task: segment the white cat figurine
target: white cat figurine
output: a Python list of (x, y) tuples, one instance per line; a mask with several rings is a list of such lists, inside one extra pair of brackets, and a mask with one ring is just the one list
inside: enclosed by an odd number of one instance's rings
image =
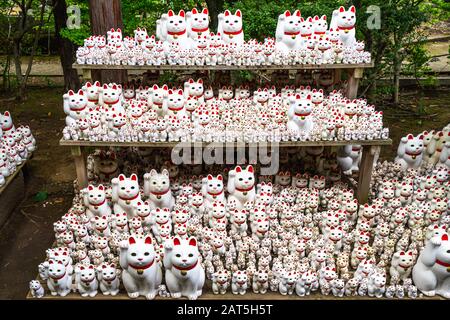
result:
[(412, 272), (412, 276), (414, 283), (417, 287), (424, 295), (429, 296), (441, 295), (445, 298), (450, 299), (450, 243), (448, 234), (442, 234), (444, 235), (431, 238), (421, 252)]
[(126, 178), (124, 174), (120, 174), (118, 178), (112, 179), (112, 200), (114, 204), (113, 209), (115, 213), (121, 213), (126, 212), (129, 220), (135, 216), (135, 207), (137, 207), (137, 203), (142, 201), (141, 198), (137, 175), (133, 173), (130, 178)]
[(229, 195), (228, 198), (228, 204), (235, 203), (235, 208), (239, 210), (244, 208), (245, 203), (254, 201), (256, 196), (255, 185), (255, 179), (253, 166), (248, 165), (246, 169), (242, 169), (239, 165), (234, 169), (229, 171), (228, 185), (227, 187)]
[(70, 293), (72, 286), (72, 276), (69, 272), (64, 264), (62, 260), (48, 260), (48, 275), (47, 286), (50, 291), (52, 296), (58, 295), (63, 297)]
[(123, 270), (122, 273), (122, 280), (125, 288), (130, 298), (136, 298), (141, 295), (150, 300), (155, 298), (158, 293), (158, 289), (162, 281), (162, 273), (160, 264), (152, 243), (151, 237), (148, 236), (143, 239), (131, 236), (126, 240), (120, 242), (120, 265)]
[(195, 300), (201, 295), (205, 280), (205, 272), (201, 264), (199, 250), (198, 252), (197, 240), (192, 237), (187, 240), (182, 240), (175, 236), (173, 240), (167, 240), (164, 245), (164, 266), (166, 270), (165, 279), (168, 290), (173, 298), (178, 298), (184, 296), (191, 300)]
[(170, 187), (169, 173), (167, 169), (163, 169), (160, 175), (156, 170), (152, 169), (149, 173), (144, 174), (144, 194), (149, 198), (150, 204), (153, 208), (167, 208), (171, 211), (175, 204), (175, 200), (172, 194)]

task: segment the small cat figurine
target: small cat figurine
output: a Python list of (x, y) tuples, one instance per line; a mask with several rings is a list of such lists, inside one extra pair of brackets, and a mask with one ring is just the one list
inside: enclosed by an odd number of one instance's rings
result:
[(78, 266), (75, 270), (75, 283), (78, 290), (82, 297), (96, 297), (98, 290), (98, 281), (96, 277), (96, 273), (93, 265), (89, 264), (90, 265), (82, 265)]
[(312, 131), (314, 127), (314, 122), (311, 114), (313, 110), (313, 104), (311, 100), (311, 95), (309, 95), (305, 98), (303, 98), (298, 94), (289, 98), (290, 106), (289, 105), (288, 116), (289, 120), (287, 123), (287, 128), (294, 131), (299, 134), (302, 132), (308, 133)]
[(119, 293), (120, 281), (118, 275), (118, 271), (114, 264), (102, 263), (97, 269), (98, 279), (100, 283), (100, 289), (103, 295), (108, 295), (115, 296)]
[(195, 300), (201, 295), (205, 280), (205, 272), (201, 264), (199, 250), (198, 252), (197, 240), (192, 237), (187, 240), (182, 240), (176, 236), (172, 241), (170, 240), (166, 241), (164, 247), (164, 266), (166, 270), (165, 277), (167, 287), (170, 293), (173, 298), (179, 298), (182, 296), (188, 297), (189, 300)]
[(98, 187), (92, 186), (94, 185), (89, 185), (87, 189), (82, 190), (84, 204), (86, 207), (86, 213), (90, 219), (96, 216), (105, 216), (109, 217), (111, 214), (111, 209), (108, 203), (106, 197), (105, 188), (101, 183)]
[(186, 13), (187, 27), (188, 36), (194, 40), (201, 36), (209, 36), (209, 22), (208, 9), (204, 8), (202, 11), (198, 11), (195, 7), (192, 10)]
[(63, 297), (70, 293), (72, 288), (72, 275), (68, 271), (66, 267), (63, 262), (64, 261), (58, 260), (48, 260), (48, 275), (47, 286), (50, 291), (52, 296), (58, 295)]
[(152, 243), (151, 237), (148, 236), (144, 239), (136, 238), (131, 235), (128, 239), (120, 242), (120, 263), (122, 270), (122, 280), (125, 288), (130, 298), (136, 298), (141, 295), (150, 300), (155, 298), (162, 281), (162, 273), (160, 265)]
[[(66, 94), (63, 95), (64, 102), (63, 107), (64, 105), (64, 111), (66, 115), (66, 126), (75, 126), (78, 119), (82, 119), (86, 118), (88, 109), (87, 110), (88, 101), (82, 89), (80, 89), (77, 94), (73, 90), (69, 90)], [(2, 125), (3, 131), (5, 130)]]
[(126, 178), (124, 174), (120, 174), (118, 178), (112, 179), (112, 200), (114, 204), (113, 209), (115, 213), (119, 213), (126, 212), (129, 219), (133, 218), (135, 214), (135, 209), (134, 209), (137, 205), (137, 203), (142, 201), (141, 198), (137, 175), (133, 173), (130, 178)]
[(217, 201), (224, 202), (226, 201), (224, 193), (224, 188), (223, 179), (222, 175), (218, 175), (217, 177), (213, 177), (210, 173), (208, 176), (202, 179), (202, 192), (204, 199), (205, 206), (208, 208), (211, 208), (213, 203)]
[(240, 46), (244, 44), (244, 34), (242, 26), (243, 26), (242, 19), (242, 12), (238, 9), (233, 16), (229, 10), (227, 10), (223, 13), (219, 14), (218, 19), (218, 25), (217, 34), (220, 33), (225, 44), (229, 44), (232, 43)]
[(255, 185), (255, 179), (253, 166), (249, 165), (246, 169), (242, 169), (239, 165), (233, 170), (229, 170), (228, 187), (228, 204), (233, 203), (236, 205), (235, 209), (244, 209), (245, 202), (253, 202), (256, 196)]
[(170, 184), (169, 173), (167, 169), (163, 169), (160, 175), (156, 170), (152, 169), (149, 173), (144, 174), (144, 194), (149, 198), (150, 204), (153, 208), (167, 208), (171, 211), (175, 204), (175, 200), (173, 196), (170, 188)]
[(33, 298), (42, 298), (45, 294), (44, 288), (42, 287), (41, 283), (37, 280), (31, 280), (29, 284), (30, 291)]

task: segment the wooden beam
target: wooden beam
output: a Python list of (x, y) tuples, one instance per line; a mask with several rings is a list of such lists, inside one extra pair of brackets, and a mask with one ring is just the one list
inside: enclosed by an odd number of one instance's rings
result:
[(87, 187), (88, 186), (87, 171), (86, 162), (86, 158), (84, 150), (84, 148), (79, 146), (72, 146), (71, 148), (71, 152), (74, 159), (76, 171), (77, 176), (78, 186), (80, 190)]
[(73, 68), (80, 70), (84, 69), (101, 70), (125, 70), (143, 72), (151, 70), (157, 71), (160, 70), (176, 71), (174, 70), (183, 71), (214, 70), (227, 70), (231, 71), (248, 70), (259, 70), (264, 71), (269, 70), (273, 71), (282, 70), (313, 70), (356, 69), (373, 68), (373, 63), (368, 64), (325, 64), (321, 65), (309, 64), (285, 65), (272, 65), (268, 66), (262, 65), (253, 66), (223, 65), (210, 66), (206, 65), (199, 66), (195, 65), (194, 66), (186, 65), (171, 65), (149, 66), (127, 65), (97, 65), (73, 64)]
[(357, 192), (357, 198), (359, 203), (362, 204), (367, 203), (370, 189), (370, 184), (372, 173), (374, 158), (376, 153), (380, 151), (380, 146), (363, 146), (361, 162), (359, 168), (359, 176)]
[[(133, 147), (156, 148), (172, 148), (176, 146), (191, 146), (194, 144), (188, 142), (184, 143), (180, 142), (120, 142), (100, 141), (96, 142), (81, 140), (67, 140), (61, 139), (59, 143), (61, 146), (80, 147), (92, 147), (96, 148), (103, 147)], [(384, 140), (353, 140), (347, 141), (343, 140), (331, 141), (294, 141), (274, 143), (274, 145), (278, 145), (280, 148), (287, 147), (335, 146), (355, 145), (370, 146), (392, 145), (392, 139), (386, 139)], [(225, 144), (218, 142), (206, 143), (199, 142), (195, 144), (203, 146), (208, 146), (213, 145), (222, 146)], [(257, 143), (247, 143), (236, 142), (232, 143), (227, 143), (227, 145), (257, 145)], [(266, 145), (271, 146), (272, 144), (267, 142)]]

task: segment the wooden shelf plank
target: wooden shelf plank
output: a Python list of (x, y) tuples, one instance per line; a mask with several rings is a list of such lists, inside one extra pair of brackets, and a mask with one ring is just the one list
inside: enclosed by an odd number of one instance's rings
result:
[(373, 62), (365, 64), (323, 64), (319, 65), (309, 64), (285, 65), (274, 65), (266, 66), (262, 65), (254, 66), (229, 66), (223, 65), (209, 66), (205, 65), (199, 66), (177, 65), (163, 65), (157, 66), (149, 65), (151, 66), (123, 65), (97, 65), (75, 64), (72, 65), (73, 68), (79, 70), (117, 70), (142, 71), (144, 72), (150, 70), (164, 70), (171, 71), (169, 70), (187, 71), (210, 70), (270, 70), (276, 71), (277, 70), (314, 70), (337, 69), (373, 68), (374, 64)]
[[(172, 148), (176, 146), (206, 146), (210, 147), (217, 146), (219, 147), (224, 146), (237, 146), (241, 147), (246, 146), (266, 145), (268, 147), (272, 145), (271, 143), (246, 143), (240, 142), (226, 143), (210, 142), (212, 143), (200, 142), (193, 143), (171, 142), (155, 142), (157, 143), (149, 142), (104, 142), (102, 141), (96, 142), (80, 140), (77, 141), (60, 139), (60, 146), (64, 146), (95, 147), (134, 147), (157, 148)], [(384, 140), (361, 140), (339, 141), (297, 141), (281, 142), (277, 145), (282, 148), (287, 147), (297, 147), (330, 146), (360, 145), (365, 146), (373, 146), (392, 145), (392, 139), (386, 139)]]
[(6, 182), (5, 183), (1, 188), (0, 186), (0, 193), (1, 195), (8, 186), (20, 172), (25, 165), (28, 160), (26, 160), (19, 166), (17, 166), (16, 171), (9, 176), (5, 178)]

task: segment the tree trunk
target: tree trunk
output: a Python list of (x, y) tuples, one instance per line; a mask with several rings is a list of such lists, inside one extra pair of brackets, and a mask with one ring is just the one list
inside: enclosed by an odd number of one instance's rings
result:
[[(112, 28), (121, 28), (123, 31), (123, 24), (121, 10), (121, 0), (89, 0), (89, 10), (92, 34), (97, 35), (106, 35), (108, 30)], [(118, 83), (127, 83), (127, 73), (125, 69), (124, 71), (118, 70), (92, 70), (92, 76), (93, 80), (97, 80), (103, 83), (115, 82)]]
[(394, 68), (393, 83), (394, 87), (393, 96), (393, 102), (394, 104), (398, 104), (399, 102), (399, 87), (400, 69), (401, 63), (397, 57), (397, 53), (396, 55), (396, 57), (394, 60)]
[(22, 73), (21, 62), (20, 43), (20, 39), (14, 39), (13, 42), (13, 57), (15, 66), (15, 70), (17, 85), (18, 91), (17, 89), (16, 98), (18, 100), (22, 100), (22, 95), (21, 97), (20, 89), (22, 86), (23, 78)]
[(218, 31), (217, 30), (218, 22), (218, 14), (222, 12), (224, 4), (224, 0), (207, 0), (204, 2), (206, 2), (211, 19), (210, 24), (210, 30), (214, 32)]
[(65, 0), (52, 0), (52, 6), (54, 7), (53, 11), (55, 23), (55, 36), (56, 42), (58, 46), (61, 64), (63, 70), (64, 78), (64, 87), (65, 91), (70, 90), (68, 89), (77, 90), (80, 88), (80, 82), (77, 70), (72, 68), (73, 58), (74, 60), (75, 47), (73, 43), (67, 39), (61, 37), (60, 32), (62, 28), (66, 27), (66, 23), (68, 19), (67, 12), (67, 5)]
[(44, 24), (44, 16), (46, 5), (46, 0), (41, 0), (40, 5), (41, 3), (41, 9), (39, 17), (39, 23), (37, 29), (37, 30), (34, 35), (34, 40), (29, 58), (27, 68), (24, 76), (22, 80), (22, 83), (19, 89), (19, 95), (21, 99), (24, 99), (26, 92), (28, 79), (30, 75), (32, 69), (33, 61), (36, 51), (36, 49), (38, 45), (39, 39), (43, 24)]

